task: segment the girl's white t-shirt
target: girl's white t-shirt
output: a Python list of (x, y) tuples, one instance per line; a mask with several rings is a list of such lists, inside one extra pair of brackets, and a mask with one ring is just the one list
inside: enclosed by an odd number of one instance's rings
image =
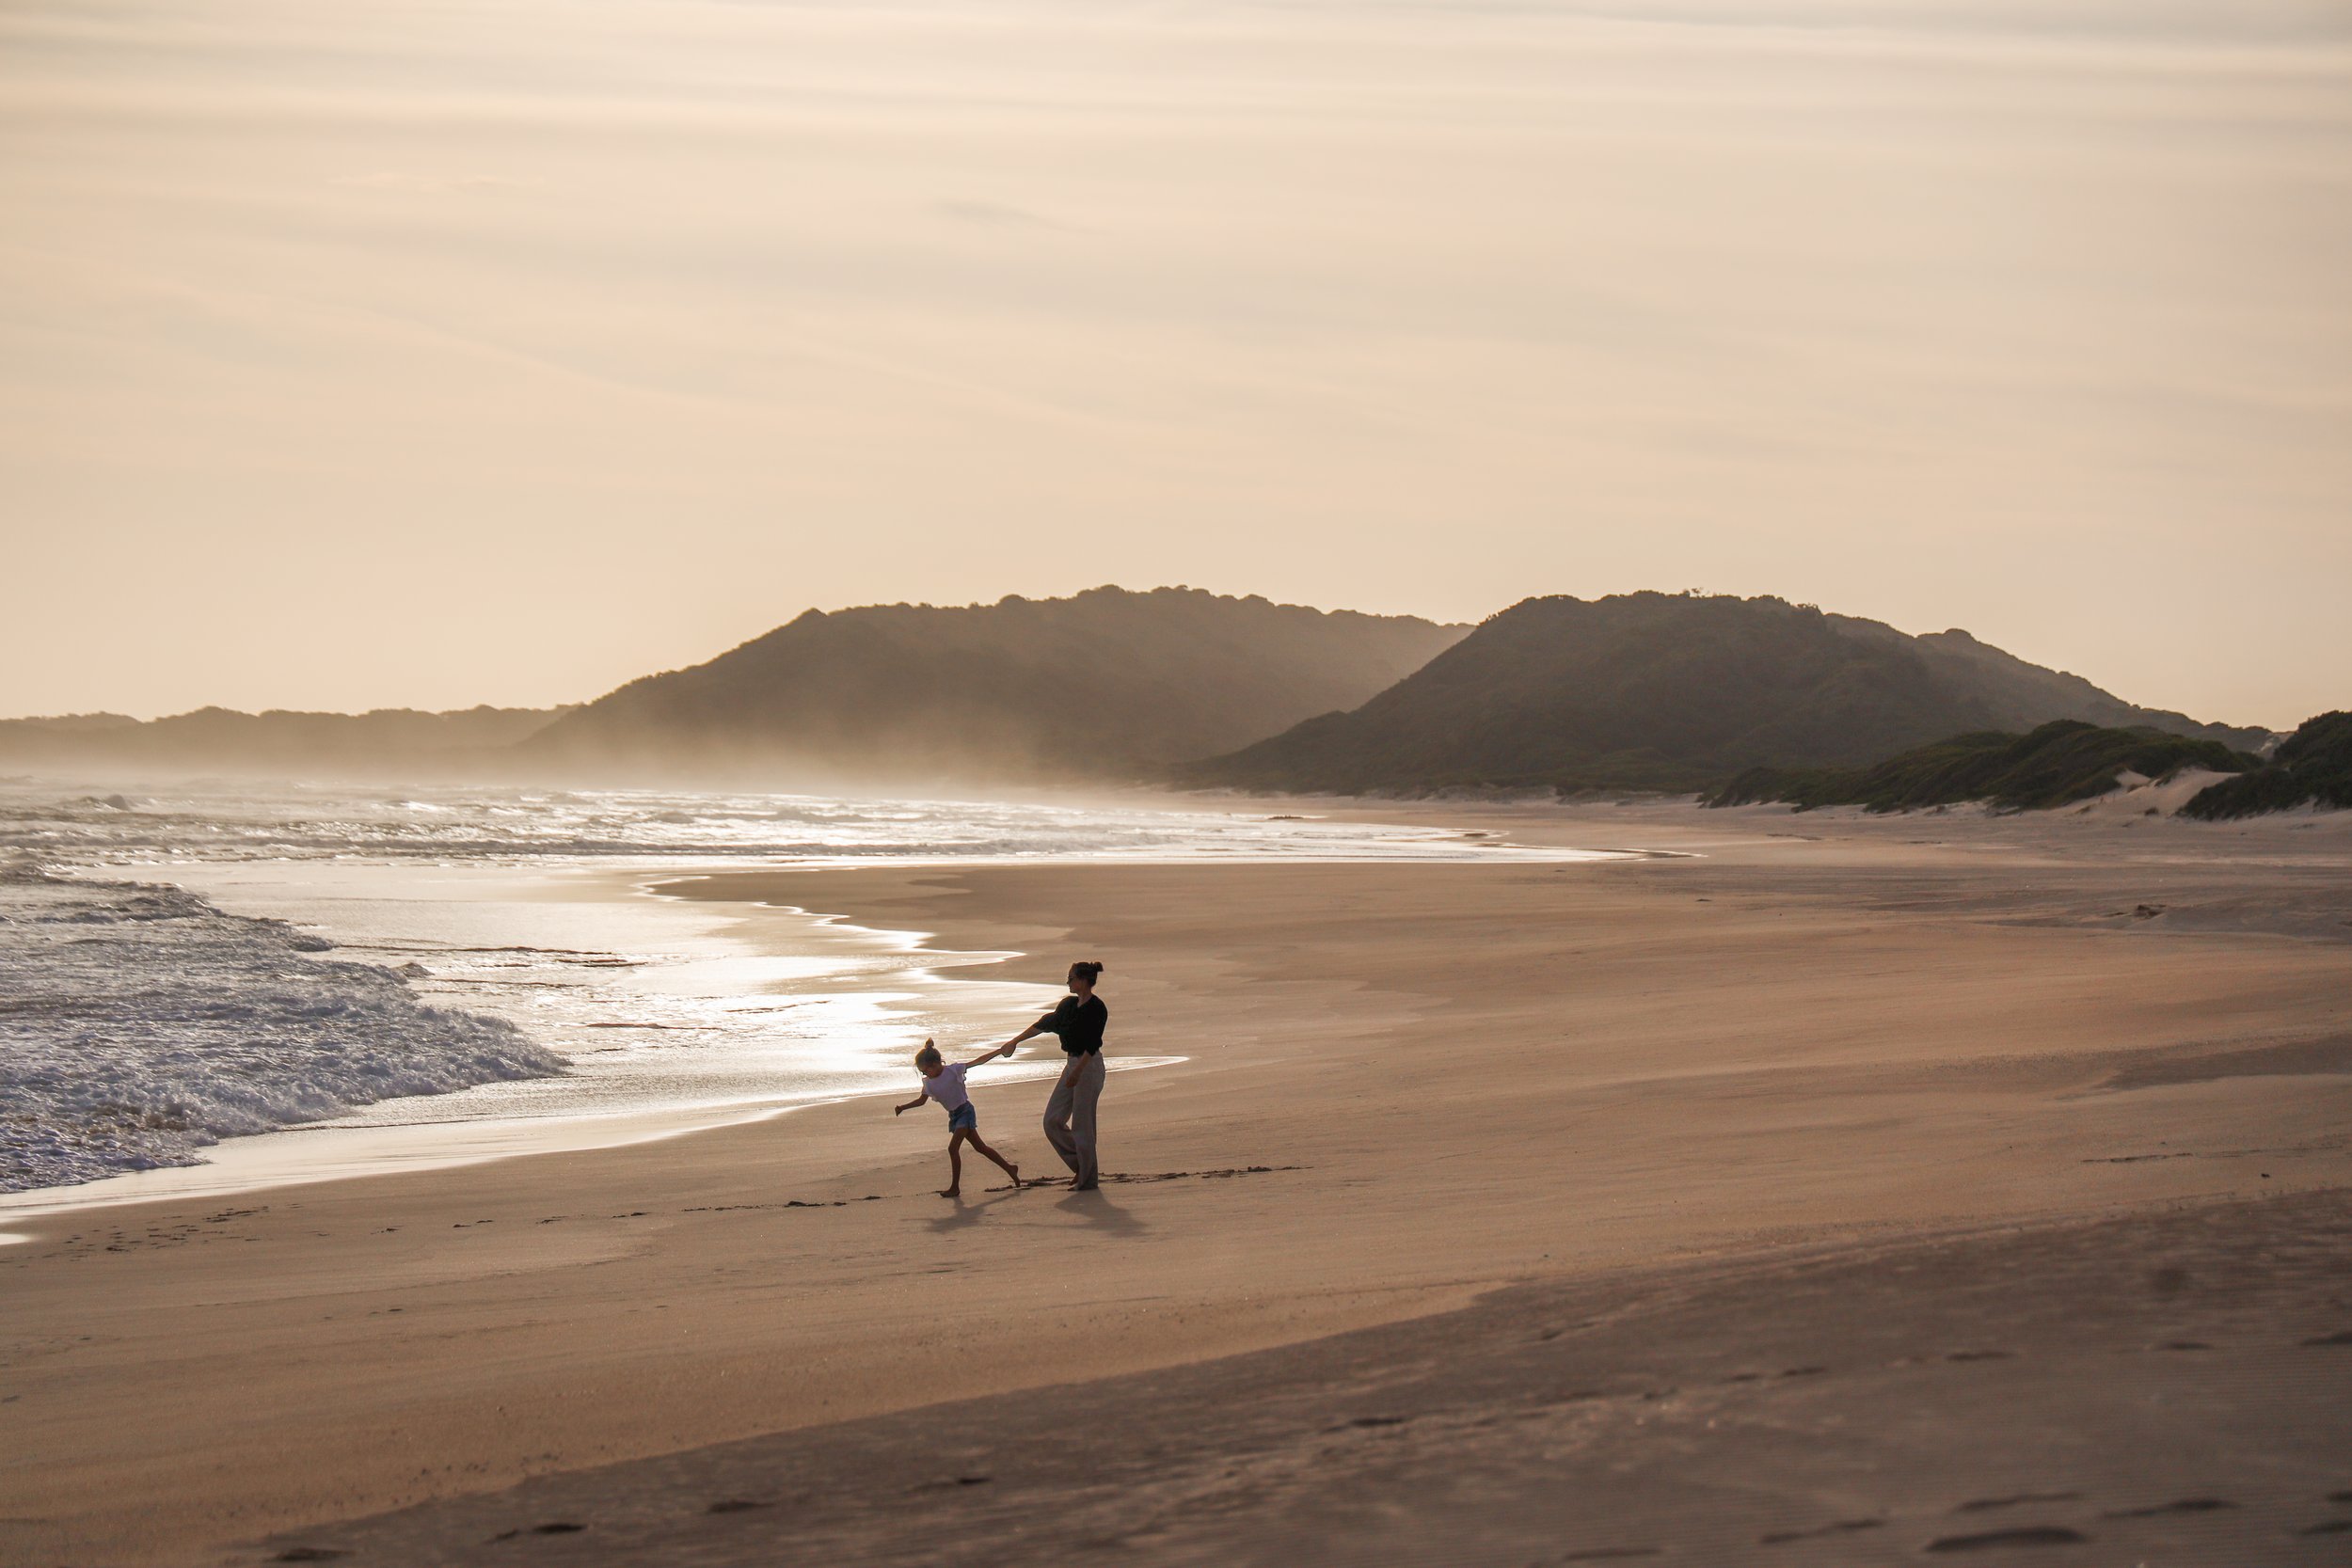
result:
[(924, 1079), (926, 1096), (951, 1113), (967, 1103), (969, 1099), (965, 1084), (967, 1064), (949, 1063), (943, 1066), (939, 1075)]

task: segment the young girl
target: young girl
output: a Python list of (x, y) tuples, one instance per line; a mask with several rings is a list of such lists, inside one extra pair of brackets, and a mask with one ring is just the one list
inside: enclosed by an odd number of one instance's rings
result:
[(971, 1103), (964, 1081), (967, 1071), (1001, 1055), (1009, 1058), (1016, 1048), (1010, 1041), (964, 1063), (946, 1064), (932, 1040), (928, 1039), (914, 1059), (925, 1081), (924, 1088), (914, 1100), (894, 1107), (894, 1117), (931, 1100), (946, 1109), (951, 1135), (948, 1146), (951, 1172), (950, 1186), (940, 1193), (941, 1196), (955, 1197), (961, 1194), (961, 1147), (967, 1139), (976, 1149), (1005, 1171), (1016, 1191), (1021, 1184), (1017, 1166), (1002, 1158), (977, 1132), (977, 1110)]

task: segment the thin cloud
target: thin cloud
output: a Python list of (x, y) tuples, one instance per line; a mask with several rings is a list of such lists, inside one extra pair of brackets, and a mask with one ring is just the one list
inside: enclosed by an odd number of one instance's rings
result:
[(528, 182), (504, 177), (479, 173), (446, 175), (408, 171), (380, 170), (372, 172), (340, 175), (329, 182), (337, 186), (417, 194), (435, 194), (526, 189)]
[(1036, 228), (1067, 232), (1075, 231), (1074, 226), (1023, 208), (990, 201), (970, 199), (944, 199), (934, 204), (934, 211), (941, 215), (959, 222), (977, 226), (998, 228)]

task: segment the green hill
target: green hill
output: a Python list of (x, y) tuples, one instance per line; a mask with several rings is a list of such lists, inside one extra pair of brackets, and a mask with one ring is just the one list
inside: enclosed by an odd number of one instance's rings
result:
[(1416, 673), (1352, 711), (1327, 713), (1244, 750), (1179, 770), (1190, 784), (1288, 791), (1422, 793), (1454, 787), (1704, 791), (1750, 768), (1857, 767), (1956, 733), (2023, 729), (2056, 719), (2148, 726), (2240, 745), (2258, 743), (2265, 732), (2202, 725), (2181, 715), (2138, 708), (2076, 677), (2036, 667), (1957, 631), (1925, 637), (1780, 600), (1643, 593), (1586, 601), (1565, 596), (1528, 599), (1493, 617)]
[(1968, 801), (1982, 801), (2006, 810), (2046, 809), (2106, 794), (2126, 770), (2158, 782), (2188, 767), (2235, 773), (2260, 766), (2257, 759), (2215, 741), (2170, 735), (2148, 727), (2105, 728), (2075, 721), (2055, 721), (2022, 736), (1999, 731), (1966, 734), (1914, 749), (1863, 768), (1796, 769), (1756, 768), (1742, 773), (1705, 800), (1709, 807), (1785, 800), (1803, 810), (1833, 805), (1860, 805), (1877, 813)]
[(2329, 809), (2352, 808), (2352, 712), (2335, 711), (2311, 718), (2280, 745), (2268, 762), (2258, 769), (2208, 786), (2182, 808), (2185, 815), (2208, 819), (2231, 818), (2294, 808), (2312, 803)]
[(1139, 593), (1106, 586), (1060, 599), (1007, 598), (992, 605), (949, 608), (902, 604), (809, 613), (700, 666), (636, 680), (548, 726), (518, 749), (527, 762), (624, 772), (794, 779), (952, 778), (957, 780), (1132, 778), (1273, 734), (1311, 714), (1361, 702), (1425, 663), (1467, 630), (1413, 618), (1331, 611), (1176, 588)]

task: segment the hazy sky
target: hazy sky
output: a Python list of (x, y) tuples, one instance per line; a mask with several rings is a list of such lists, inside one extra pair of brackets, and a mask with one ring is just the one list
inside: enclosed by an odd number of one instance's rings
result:
[(695, 0), (5, 0), (0, 39), (0, 712), (556, 703), (709, 655), (809, 608), (1179, 582), (1320, 604), (1473, 620), (1526, 594), (1691, 587), (1785, 595), (1926, 631), (1955, 626), (2143, 702), (2275, 726), (2352, 701), (2352, 0), (1682, 0), (1678, 3), (699, 3)]

